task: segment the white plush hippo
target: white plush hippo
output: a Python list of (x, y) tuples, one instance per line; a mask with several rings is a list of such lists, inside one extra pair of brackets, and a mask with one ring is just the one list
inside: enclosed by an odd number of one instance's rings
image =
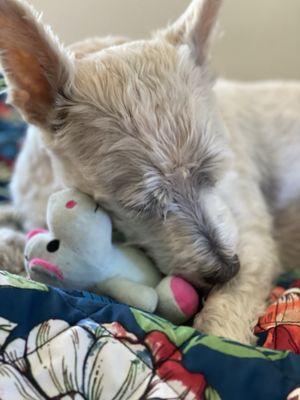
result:
[(25, 264), (27, 271), (32, 279), (55, 286), (69, 289), (90, 290), (98, 294), (110, 296), (131, 306), (137, 307), (149, 312), (157, 311), (161, 315), (175, 323), (182, 323), (198, 312), (199, 298), (195, 290), (188, 282), (178, 277), (163, 277), (150, 260), (142, 251), (124, 244), (112, 244), (112, 226), (111, 219), (105, 211), (88, 196), (74, 189), (65, 189), (52, 195), (49, 200), (47, 214), (47, 219), (49, 231), (39, 229), (29, 232), (27, 244), (25, 250)]

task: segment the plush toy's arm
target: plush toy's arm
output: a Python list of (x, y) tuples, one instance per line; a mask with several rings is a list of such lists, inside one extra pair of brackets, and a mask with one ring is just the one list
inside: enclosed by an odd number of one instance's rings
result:
[(156, 309), (158, 301), (158, 296), (155, 289), (145, 285), (130, 281), (124, 278), (113, 278), (98, 286), (97, 285), (92, 288), (93, 291), (110, 296), (118, 301), (122, 302), (134, 307), (140, 308), (147, 312), (154, 312)]

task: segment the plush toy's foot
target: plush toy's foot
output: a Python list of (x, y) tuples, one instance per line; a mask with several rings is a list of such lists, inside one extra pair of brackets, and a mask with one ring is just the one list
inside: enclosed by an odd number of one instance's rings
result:
[(179, 277), (172, 276), (164, 278), (156, 288), (159, 297), (159, 301), (157, 311), (160, 315), (168, 319), (175, 324), (182, 324), (188, 320), (197, 313), (199, 306), (199, 296), (193, 286), (183, 279)]

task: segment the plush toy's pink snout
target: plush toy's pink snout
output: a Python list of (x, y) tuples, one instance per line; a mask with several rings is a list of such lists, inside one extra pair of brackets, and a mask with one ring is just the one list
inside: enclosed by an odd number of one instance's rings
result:
[(29, 267), (30, 271), (31, 269), (33, 270), (37, 267), (39, 267), (43, 269), (47, 272), (49, 272), (55, 275), (57, 279), (62, 280), (64, 279), (63, 273), (62, 272), (58, 266), (47, 261), (43, 259), (36, 258), (29, 261)]

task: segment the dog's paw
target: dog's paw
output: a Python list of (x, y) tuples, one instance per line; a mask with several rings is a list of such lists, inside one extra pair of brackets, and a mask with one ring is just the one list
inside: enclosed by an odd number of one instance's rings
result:
[(208, 312), (204, 308), (201, 312), (196, 315), (193, 326), (200, 332), (205, 334), (217, 336), (241, 343), (249, 345), (255, 345), (257, 341), (257, 338), (254, 334), (248, 321), (236, 315), (220, 315)]
[(0, 228), (0, 269), (5, 270), (12, 273), (21, 275), (25, 275), (24, 262), (25, 235), (20, 232), (9, 228)]

